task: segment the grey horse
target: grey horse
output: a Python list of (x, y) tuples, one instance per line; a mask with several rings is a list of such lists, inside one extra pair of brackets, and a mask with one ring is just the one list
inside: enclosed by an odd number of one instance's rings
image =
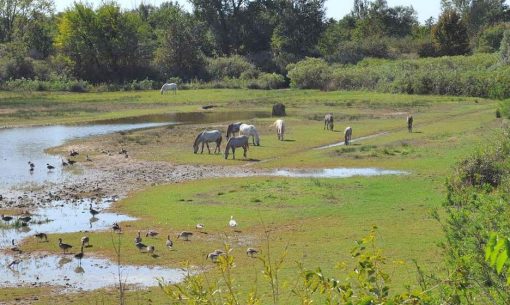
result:
[(352, 129), (350, 126), (346, 128), (344, 134), (344, 141), (345, 145), (350, 145), (352, 134)]
[(333, 114), (331, 113), (329, 113), (325, 115), (324, 120), (324, 129), (330, 130), (332, 131), (334, 127), (334, 123)]
[(204, 144), (206, 145), (210, 155), (210, 149), (208, 143), (212, 142), (216, 142), (216, 147), (214, 151), (214, 153), (218, 152), (219, 153), (221, 152), (221, 148), (222, 136), (221, 132), (217, 130), (213, 130), (209, 131), (205, 131), (201, 132), (196, 138), (193, 145), (195, 155), (198, 151), (200, 142), (202, 144), (201, 153), (203, 153), (204, 148)]
[(224, 153), (225, 159), (228, 159), (228, 157), (230, 149), (232, 149), (233, 159), (235, 159), (235, 149), (239, 147), (242, 147), (244, 151), (243, 155), (246, 159), (247, 155), (247, 151), (249, 147), (249, 143), (248, 138), (247, 136), (240, 136), (238, 137), (231, 137), (228, 141), (226, 145), (225, 151)]

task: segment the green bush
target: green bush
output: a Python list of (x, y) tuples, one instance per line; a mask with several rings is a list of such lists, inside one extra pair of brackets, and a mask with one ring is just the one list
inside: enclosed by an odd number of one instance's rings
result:
[(471, 56), (462, 56), (398, 60), (377, 59), (369, 58), (362, 60), (356, 65), (328, 65), (322, 59), (307, 59), (289, 66), (289, 76), (292, 86), (298, 88), (313, 88), (325, 90), (367, 90), (396, 93), (488, 97), (502, 99), (510, 97), (510, 66), (500, 65), (497, 54), (478, 54)]
[(504, 32), (510, 28), (510, 24), (506, 23), (502, 23), (496, 25), (490, 26), (484, 29), (478, 36), (477, 43), (477, 47), (476, 51), (479, 52), (491, 53), (496, 52), (500, 49), (501, 40), (502, 40)]
[(222, 80), (226, 78), (234, 79), (235, 78), (240, 78), (242, 73), (244, 72), (255, 69), (254, 65), (248, 62), (244, 57), (237, 55), (229, 57), (222, 57), (212, 58), (208, 59), (207, 64), (206, 70), (208, 74), (210, 79), (215, 81)]
[(261, 73), (257, 79), (253, 79), (248, 81), (247, 88), (252, 89), (263, 89), (267, 90), (274, 89), (278, 89), (286, 87), (287, 84), (285, 79), (282, 75), (274, 73)]

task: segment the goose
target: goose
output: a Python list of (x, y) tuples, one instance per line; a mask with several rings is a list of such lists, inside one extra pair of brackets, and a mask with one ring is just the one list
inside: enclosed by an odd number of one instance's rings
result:
[(154, 253), (155, 249), (155, 247), (151, 245), (149, 247), (148, 245), (146, 249), (147, 253), (152, 254)]
[(20, 251), (19, 246), (18, 248), (15, 244), (15, 242), (13, 238), (11, 242), (12, 244), (12, 245), (10, 249), (11, 251), (16, 252), (21, 252), (21, 249)]
[(152, 230), (148, 230), (146, 234), (146, 237), (154, 237), (158, 235), (159, 233), (156, 231)]
[(81, 264), (81, 261), (84, 256), (84, 247), (82, 243), (80, 252), (74, 255), (74, 257), (78, 259), (80, 262)]
[(21, 217), (18, 217), (19, 220), (26, 223), (30, 222), (31, 219), (33, 219), (29, 216), (25, 216)]
[(72, 248), (72, 245), (67, 244), (63, 243), (62, 242), (62, 238), (59, 238), (59, 248), (62, 249), (64, 254), (65, 254), (68, 249)]
[(33, 170), (35, 168), (35, 164), (33, 162), (29, 161), (28, 162), (30, 169), (31, 170)]
[(36, 233), (34, 236), (40, 240), (44, 239), (47, 243), (48, 239), (47, 234), (43, 233)]
[(142, 251), (142, 249), (146, 249), (147, 247), (147, 246), (140, 242), (136, 243), (135, 246), (140, 250), (138, 251)]
[(251, 257), (254, 257), (255, 254), (258, 254), (258, 250), (253, 248), (248, 248), (246, 251), (247, 255)]
[(167, 236), (166, 246), (168, 249), (172, 249), (173, 245), (173, 241), (170, 239), (170, 235)]
[(115, 222), (112, 226), (112, 228), (114, 232), (121, 233), (122, 231), (122, 230), (119, 224)]
[(127, 154), (127, 150), (123, 148), (119, 151), (119, 154)]
[(90, 240), (88, 236), (84, 236), (81, 238), (81, 242), (82, 246), (86, 246), (85, 245), (89, 246), (89, 242)]
[(196, 229), (201, 230), (203, 230), (205, 227), (205, 225), (200, 223), (196, 225)]
[(66, 162), (62, 159), (62, 166), (66, 167), (67, 166), (70, 164)]
[(143, 242), (142, 241), (142, 239), (140, 235), (141, 233), (139, 230), (137, 233), (137, 237), (135, 237), (135, 244)]
[(206, 258), (206, 259), (210, 259), (213, 263), (216, 263), (218, 258), (221, 254), (220, 254), (215, 251), (210, 253), (209, 253)]
[(181, 238), (185, 240), (185, 241), (189, 241), (189, 236), (190, 238), (193, 234), (193, 233), (188, 231), (184, 231), (179, 234), (178, 233), (177, 239)]
[(3, 214), (1, 214), (1, 219), (6, 222), (10, 222), (13, 218), (12, 216), (7, 216)]
[(68, 164), (70, 165), (74, 165), (77, 161), (69, 159), (67, 159)]
[(92, 204), (90, 204), (89, 210), (91, 215), (94, 216), (100, 213), (99, 211), (92, 208)]
[(232, 215), (231, 218), (229, 222), (229, 226), (232, 228), (237, 227), (237, 223), (235, 219), (234, 220)]
[(79, 154), (76, 150), (72, 149), (69, 154), (69, 156), (73, 157), (79, 155)]
[(14, 260), (8, 264), (8, 268), (12, 268), (14, 266), (18, 266), (21, 261), (20, 259), (16, 259)]
[(47, 169), (51, 171), (52, 170), (56, 168), (48, 163), (46, 165)]

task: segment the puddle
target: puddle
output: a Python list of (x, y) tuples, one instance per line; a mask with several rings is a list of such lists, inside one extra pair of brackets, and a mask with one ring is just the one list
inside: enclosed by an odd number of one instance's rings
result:
[[(67, 171), (62, 170), (62, 162), (60, 157), (44, 153), (45, 149), (61, 145), (67, 141), (73, 139), (106, 134), (121, 131), (156, 127), (175, 123), (160, 123), (126, 124), (70, 126), (50, 126), (0, 129), (0, 170), (0, 190), (9, 188), (17, 184), (30, 184), (46, 182), (59, 182), (72, 175)], [(35, 164), (34, 172), (30, 172), (28, 162), (29, 160)], [(46, 167), (47, 162), (56, 167), (54, 171), (49, 171)]]
[(270, 172), (270, 176), (286, 177), (299, 178), (346, 178), (358, 176), (362, 176), (369, 177), (373, 176), (392, 175), (405, 175), (409, 172), (394, 170), (387, 170), (375, 168), (333, 168), (331, 169), (309, 170), (278, 170), (271, 173)]
[[(108, 260), (88, 257), (85, 251), (85, 256), (80, 263), (73, 255), (51, 255), (39, 257), (20, 256), (15, 259), (20, 260), (19, 264), (9, 268), (5, 267), (11, 263), (15, 258), (10, 255), (3, 255), (0, 261), (2, 272), (0, 272), (0, 287), (31, 287), (50, 286), (63, 287), (65, 291), (93, 290), (102, 288), (113, 287), (118, 284), (118, 265)], [(135, 285), (139, 287), (158, 286), (158, 279), (162, 278), (167, 282), (174, 283), (183, 280), (185, 273), (180, 269), (171, 269), (160, 267), (127, 266), (121, 265), (121, 277), (124, 283), (130, 285)]]
[[(93, 208), (102, 212), (92, 218), (89, 209), (90, 200), (85, 200), (77, 203), (58, 201), (54, 202), (51, 207), (41, 208), (32, 212), (32, 218), (26, 227), (4, 229), (0, 230), (0, 248), (6, 248), (11, 245), (11, 241), (14, 239), (16, 243), (27, 237), (32, 237), (37, 233), (46, 233), (50, 235), (51, 242), (55, 242), (56, 238), (53, 234), (63, 233), (82, 232), (104, 230), (109, 230), (114, 222), (132, 221), (137, 219), (129, 216), (105, 211), (104, 210), (110, 207), (111, 200), (104, 200), (98, 204), (92, 202)], [(13, 219), (10, 223), (14, 223)]]
[[(389, 134), (389, 132), (384, 132), (376, 134), (352, 139), (350, 143), (354, 143), (365, 140), (370, 139)], [(315, 148), (317, 150), (327, 149), (330, 148), (345, 145), (345, 142), (342, 141), (342, 142), (332, 144)]]

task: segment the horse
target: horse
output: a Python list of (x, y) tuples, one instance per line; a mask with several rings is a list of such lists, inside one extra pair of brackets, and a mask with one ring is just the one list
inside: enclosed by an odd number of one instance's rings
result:
[(351, 141), (352, 133), (352, 129), (350, 126), (346, 128), (344, 134), (344, 141), (345, 145), (349, 145)]
[(206, 145), (210, 155), (210, 149), (208, 143), (212, 142), (216, 142), (216, 147), (214, 151), (214, 153), (219, 152), (217, 153), (221, 152), (221, 148), (220, 148), (222, 140), (222, 135), (220, 131), (216, 130), (206, 130), (200, 133), (199, 133), (194, 142), (193, 147), (195, 155), (197, 153), (199, 148), (199, 144), (201, 143), (202, 145), (201, 153), (203, 153), (204, 148), (204, 144)]
[(230, 149), (232, 149), (233, 159), (235, 159), (235, 149), (239, 147), (242, 147), (244, 151), (243, 155), (246, 159), (247, 155), (247, 151), (249, 147), (249, 140), (248, 136), (246, 136), (242, 135), (242, 136), (235, 137), (231, 137), (228, 141), (226, 145), (225, 151), (224, 153), (225, 159), (228, 159), (228, 157)]
[(279, 140), (283, 141), (284, 139), (285, 126), (284, 121), (283, 119), (278, 119), (271, 125), (273, 126), (277, 127), (276, 128), (278, 140)]
[(228, 125), (227, 129), (226, 138), (228, 139), (232, 136), (234, 136), (236, 132), (239, 132), (239, 128), (241, 124), (244, 124), (241, 122), (235, 122), (237, 123), (232, 123)]
[(408, 132), (412, 133), (413, 123), (413, 118), (411, 115), (406, 117), (408, 118), (406, 119), (407, 123)]
[(258, 146), (260, 146), (260, 142), (259, 135), (254, 125), (242, 124), (241, 124), (239, 128), (239, 133), (240, 135), (244, 135), (249, 137), (252, 136), (252, 141), (253, 145)]
[(329, 113), (325, 115), (324, 120), (324, 129), (325, 129), (333, 131), (334, 125), (333, 120), (334, 122), (333, 115), (334, 114)]
[(177, 90), (177, 84), (175, 83), (165, 83), (161, 88), (160, 93), (161, 91), (161, 95), (162, 94), (167, 91), (171, 90), (174, 92), (174, 96), (176, 94)]

